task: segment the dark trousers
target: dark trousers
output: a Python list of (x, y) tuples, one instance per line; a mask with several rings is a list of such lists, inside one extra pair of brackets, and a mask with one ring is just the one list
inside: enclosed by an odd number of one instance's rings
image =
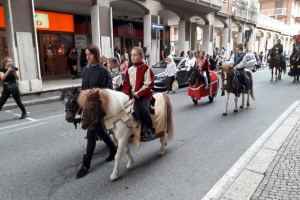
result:
[(67, 61), (67, 64), (70, 70), (71, 75), (73, 76), (74, 74), (74, 70), (72, 64), (72, 62), (71, 61)]
[(13, 97), (15, 101), (19, 107), (21, 109), (22, 113), (26, 113), (25, 107), (24, 106), (21, 101), (20, 94), (20, 92), (13, 94), (8, 90), (7, 86), (4, 85), (3, 88), (2, 94), (0, 100), (0, 110), (1, 110), (3, 106), (6, 102), (10, 95), (12, 94)]
[(167, 84), (167, 91), (172, 91), (172, 85), (174, 81), (174, 78), (176, 77), (172, 76), (171, 77), (167, 77), (167, 82), (166, 80)]
[(242, 68), (243, 69), (238, 69), (240, 75), (238, 77), (239, 80), (243, 86), (246, 86), (245, 78), (244, 69)]
[(93, 154), (95, 149), (96, 143), (96, 135), (98, 135), (107, 146), (111, 153), (112, 152), (114, 151), (116, 147), (110, 136), (108, 134), (104, 127), (103, 123), (99, 123), (96, 127), (95, 130), (89, 129), (87, 132), (87, 145), (85, 158), (92, 159)]
[(148, 98), (142, 97), (140, 99), (135, 101), (134, 106), (135, 115), (137, 118), (139, 120), (145, 123), (146, 124), (148, 129), (154, 128), (153, 127), (152, 119), (149, 113), (150, 100)]

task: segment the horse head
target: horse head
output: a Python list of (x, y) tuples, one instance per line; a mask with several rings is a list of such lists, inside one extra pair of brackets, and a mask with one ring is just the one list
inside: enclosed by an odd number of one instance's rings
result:
[(299, 46), (300, 44), (298, 43), (299, 44), (294, 44), (293, 47), (293, 54), (296, 53), (300, 53), (300, 47)]
[(233, 71), (234, 73), (233, 67), (229, 65), (224, 65), (226, 66), (220, 66), (219, 69), (221, 69), (221, 75), (223, 88), (226, 89), (229, 85), (229, 83), (233, 80), (234, 76), (234, 75)]
[(189, 78), (189, 83), (193, 86), (198, 82), (196, 81), (201, 81), (201, 77), (200, 70), (196, 67), (192, 67), (191, 70)]
[(277, 56), (278, 53), (275, 48), (273, 48), (269, 50), (271, 57), (273, 57)]
[(108, 109), (108, 97), (109, 99), (108, 91), (102, 89), (96, 88), (98, 89), (92, 89), (81, 91), (78, 98), (78, 103), (80, 108), (82, 108), (81, 125), (84, 130), (90, 128), (94, 129), (95, 125), (103, 121), (103, 117), (107, 115)]
[(71, 89), (63, 91), (62, 92), (61, 96), (61, 100), (63, 100), (63, 104), (65, 105), (65, 113), (66, 113), (65, 117), (66, 121), (70, 122), (71, 123), (73, 122), (77, 113), (79, 109), (79, 104), (78, 106), (77, 100), (79, 92), (78, 88), (74, 88), (76, 89)]

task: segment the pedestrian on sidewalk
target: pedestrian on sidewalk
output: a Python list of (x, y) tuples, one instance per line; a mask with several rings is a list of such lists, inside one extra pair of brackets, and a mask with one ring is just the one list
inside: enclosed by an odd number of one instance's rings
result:
[[(169, 55), (168, 57), (167, 55), (167, 59), (166, 59), (168, 63), (165, 71), (163, 77), (165, 77), (167, 73), (167, 76), (166, 83), (167, 89), (166, 93), (168, 94), (171, 90), (172, 91), (172, 85), (174, 81), (177, 77), (177, 72), (176, 65), (172, 57), (172, 56)], [(174, 93), (176, 92), (174, 91), (172, 92)]]
[[(99, 49), (96, 45), (87, 46), (85, 50), (87, 55), (87, 59), (90, 65), (90, 67), (86, 69), (83, 73), (82, 78), (82, 87), (81, 85), (82, 90), (96, 88), (105, 88), (112, 89), (112, 83), (110, 74), (107, 68), (101, 66), (100, 55)], [(90, 167), (91, 161), (94, 151), (96, 144), (96, 135), (98, 135), (107, 146), (110, 152), (109, 156), (106, 158), (106, 162), (109, 162), (113, 160), (116, 153), (117, 149), (113, 142), (111, 138), (106, 131), (102, 122), (101, 122), (96, 125), (95, 130), (91, 129), (88, 129), (87, 134), (87, 143), (86, 152), (84, 156), (81, 168), (76, 175), (76, 178), (81, 178), (88, 174)]]
[(84, 49), (81, 49), (80, 61), (81, 75), (82, 77), (83, 72), (87, 65), (87, 61), (85, 51)]
[(120, 63), (120, 52), (119, 54), (120, 50), (120, 46), (118, 45), (117, 44), (114, 48), (114, 57), (116, 57)]
[(66, 62), (67, 66), (69, 67), (72, 79), (74, 78), (74, 71), (72, 65), (72, 60), (70, 56), (72, 51), (72, 47), (69, 47), (66, 53), (65, 52)]
[(3, 82), (3, 89), (2, 94), (0, 98), (0, 111), (6, 102), (10, 95), (12, 95), (15, 101), (19, 107), (21, 109), (22, 113), (21, 117), (18, 119), (24, 119), (28, 117), (24, 106), (21, 101), (19, 88), (17, 82), (15, 81), (19, 80), (20, 75), (19, 74), (18, 68), (14, 67), (13, 64), (11, 57), (7, 57), (0, 61), (0, 77)]
[(194, 67), (196, 60), (195, 56), (194, 58), (194, 54), (191, 50), (190, 52), (187, 59), (185, 63), (186, 71), (190, 71), (191, 67)]
[(128, 69), (128, 61), (127, 63), (126, 59), (124, 55), (122, 57), (121, 55), (121, 59), (120, 70), (122, 75), (122, 79), (124, 82), (126, 74), (126, 73)]
[[(127, 53), (127, 49), (125, 47), (122, 49), (121, 56), (124, 55), (127, 62), (128, 60), (129, 62), (129, 54)], [(120, 59), (121, 61), (121, 58)]]
[[(118, 91), (122, 91), (122, 75), (119, 69), (120, 65), (118, 59), (114, 57), (112, 57), (108, 59), (107, 67), (110, 72), (112, 81), (113, 89), (114, 90)], [(123, 55), (122, 55), (121, 58), (125, 56)]]
[(147, 47), (145, 47), (143, 48), (144, 54), (144, 58), (145, 64), (149, 65), (149, 56), (150, 56), (147, 50)]

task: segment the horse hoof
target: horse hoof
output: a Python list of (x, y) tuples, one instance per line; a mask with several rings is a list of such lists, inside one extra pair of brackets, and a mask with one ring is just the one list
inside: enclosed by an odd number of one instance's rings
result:
[(126, 168), (128, 172), (132, 171), (134, 169), (132, 168)]
[(237, 111), (239, 110), (234, 110), (235, 113), (239, 112)]
[(223, 113), (222, 116), (227, 116), (227, 113)]
[(158, 158), (159, 157), (162, 157), (163, 155), (163, 153), (157, 153)]
[(247, 104), (248, 108), (250, 105), (251, 104)]
[(115, 178), (113, 179), (109, 179), (109, 183), (110, 181), (112, 183), (117, 181), (118, 179), (119, 178)]
[(243, 109), (243, 106), (240, 106), (240, 109)]

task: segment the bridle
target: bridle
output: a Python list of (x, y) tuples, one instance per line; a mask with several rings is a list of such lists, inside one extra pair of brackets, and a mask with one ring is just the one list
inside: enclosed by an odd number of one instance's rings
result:
[(99, 107), (97, 103), (94, 110), (96, 113), (91, 117), (93, 118), (87, 118), (83, 116), (84, 110), (83, 108), (81, 115), (81, 120), (87, 121), (88, 122), (87, 126), (90, 128), (91, 126), (95, 126), (94, 125), (104, 121), (103, 117), (97, 117), (98, 115), (99, 110), (98, 106)]

